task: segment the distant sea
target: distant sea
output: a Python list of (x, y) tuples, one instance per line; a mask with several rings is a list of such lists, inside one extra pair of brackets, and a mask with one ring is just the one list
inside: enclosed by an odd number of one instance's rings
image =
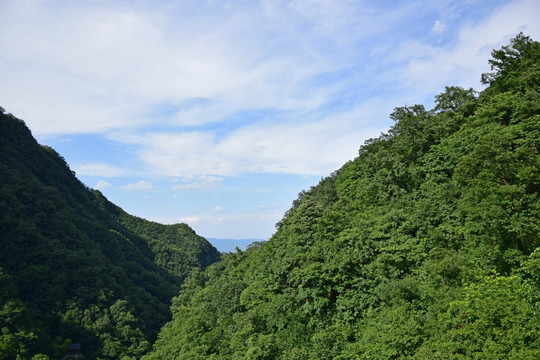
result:
[(210, 238), (206, 238), (213, 246), (217, 248), (217, 250), (223, 253), (226, 252), (234, 252), (237, 246), (240, 250), (245, 250), (251, 243), (255, 242), (266, 241), (263, 239), (226, 239)]

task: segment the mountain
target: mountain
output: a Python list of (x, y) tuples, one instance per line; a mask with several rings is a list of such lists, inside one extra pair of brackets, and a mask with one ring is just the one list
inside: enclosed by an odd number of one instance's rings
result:
[(154, 253), (154, 257), (153, 261), (162, 269), (174, 276), (181, 282), (193, 268), (203, 268), (219, 260), (221, 255), (217, 249), (208, 241), (204, 238), (196, 234), (194, 230), (184, 223), (169, 225), (165, 225), (140, 218), (128, 214), (119, 207), (110, 202), (98, 191), (94, 190), (93, 192), (95, 196), (94, 200), (100, 208), (110, 215), (119, 223), (127, 229), (145, 240)]
[(100, 192), (87, 188), (75, 176), (62, 157), (51, 148), (39, 145), (23, 122), (0, 108), (0, 347), (0, 359), (30, 358), (35, 354), (39, 359), (64, 357), (69, 343), (80, 343), (82, 352), (87, 359), (138, 359), (149, 349), (161, 326), (170, 319), (169, 301), (177, 294), (183, 280), (193, 268), (203, 268), (219, 260), (221, 255), (213, 246), (184, 224), (162, 225), (129, 215), (106, 199)]
[(506, 46), (492, 52), (491, 72), (481, 75), (486, 89), (480, 93), (458, 87), (448, 87), (436, 98), (435, 107), (428, 111), (422, 104), (396, 108), (391, 117), (395, 122), (388, 132), (366, 142), (360, 149), (358, 157), (307, 191), (303, 191), (277, 226), (278, 230), (267, 242), (249, 247), (246, 251), (225, 254), (223, 260), (189, 276), (172, 304), (173, 320), (164, 326), (152, 351), (145, 359), (406, 359), (539, 359), (540, 352), (540, 44), (521, 34)]

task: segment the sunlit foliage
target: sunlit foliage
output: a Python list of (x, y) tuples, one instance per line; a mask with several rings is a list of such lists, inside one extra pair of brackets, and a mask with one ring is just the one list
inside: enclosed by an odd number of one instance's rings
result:
[(540, 44), (521, 34), (507, 46), (493, 52), (492, 72), (481, 76), (487, 88), (481, 92), (449, 86), (436, 99), (435, 107), (431, 111), (420, 105), (396, 108), (391, 117), (396, 123), (387, 133), (366, 142), (356, 158), (309, 190), (302, 192), (277, 226), (278, 230), (268, 242), (227, 256), (221, 262), (191, 274), (172, 304), (173, 320), (163, 328), (148, 359), (341, 359), (536, 359), (540, 357), (540, 269), (538, 251), (540, 240)]

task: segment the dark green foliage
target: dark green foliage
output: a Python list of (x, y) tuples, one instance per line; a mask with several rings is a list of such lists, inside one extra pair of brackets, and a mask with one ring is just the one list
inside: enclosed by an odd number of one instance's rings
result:
[(28, 358), (36, 351), (38, 340), (38, 335), (35, 331), (32, 325), (32, 321), (25, 306), (19, 297), (17, 289), (12, 278), (8, 275), (0, 267), (0, 359)]
[(303, 191), (277, 226), (278, 230), (268, 242), (224, 257), (223, 261), (190, 275), (172, 306), (173, 318), (162, 330), (148, 359), (430, 359), (536, 359), (540, 357), (540, 198), (540, 88), (540, 45), (521, 34), (508, 46), (493, 52), (492, 73), (483, 75), (483, 81), (490, 86), (480, 94), (457, 87), (448, 87), (438, 96), (433, 111), (420, 105), (398, 108), (390, 115), (395, 123), (388, 133), (366, 142), (355, 159), (308, 191)]
[(184, 279), (192, 268), (197, 267), (205, 267), (219, 260), (221, 255), (213, 246), (202, 237), (197, 235), (188, 225), (184, 224), (165, 225), (139, 218), (128, 214), (120, 208), (110, 202), (98, 191), (94, 189), (95, 201), (99, 207), (104, 210), (127, 229), (143, 239), (145, 239), (155, 256), (154, 261), (159, 267), (180, 280)]
[(17, 355), (22, 359), (30, 359), (34, 354), (43, 353), (56, 358), (65, 355), (66, 341), (80, 342), (85, 357), (103, 359), (140, 358), (150, 347), (162, 325), (170, 319), (169, 301), (178, 292), (180, 283), (192, 268), (206, 266), (218, 260), (220, 255), (215, 248), (185, 225), (165, 226), (130, 216), (106, 200), (99, 192), (88, 189), (77, 179), (62, 157), (51, 148), (37, 144), (24, 122), (2, 111), (0, 119), (0, 265), (3, 269), (0, 279), (0, 303), (2, 314), (0, 326), (0, 358), (12, 359)]

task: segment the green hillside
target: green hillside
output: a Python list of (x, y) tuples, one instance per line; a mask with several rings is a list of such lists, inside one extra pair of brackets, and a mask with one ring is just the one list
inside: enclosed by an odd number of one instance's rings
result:
[(162, 225), (131, 216), (105, 199), (101, 193), (86, 188), (69, 168), (62, 157), (49, 147), (38, 145), (24, 122), (0, 110), (0, 359), (30, 358), (39, 353), (55, 358), (62, 358), (70, 342), (80, 343), (86, 359), (137, 359), (149, 349), (161, 326), (170, 319), (170, 299), (178, 292), (180, 284), (191, 269), (205, 267), (221, 257), (218, 251), (186, 225)]
[(481, 76), (486, 89), (480, 93), (457, 87), (448, 87), (436, 98), (435, 107), (429, 111), (421, 105), (396, 108), (390, 117), (396, 122), (387, 133), (366, 142), (359, 151), (359, 156), (306, 192), (302, 192), (279, 224), (277, 232), (268, 242), (254, 245), (245, 251), (226, 255), (222, 261), (190, 275), (172, 304), (173, 318), (162, 330), (152, 352), (146, 359), (341, 359), (540, 359), (540, 100), (540, 44), (520, 34), (507, 46), (492, 52), (491, 72)]

